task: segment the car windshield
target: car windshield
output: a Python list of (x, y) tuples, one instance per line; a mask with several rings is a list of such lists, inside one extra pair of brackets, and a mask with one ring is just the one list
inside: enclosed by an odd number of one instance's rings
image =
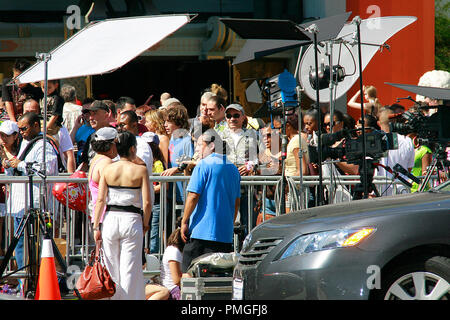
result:
[(438, 186), (434, 189), (434, 191), (445, 192), (450, 192), (450, 181), (448, 181)]

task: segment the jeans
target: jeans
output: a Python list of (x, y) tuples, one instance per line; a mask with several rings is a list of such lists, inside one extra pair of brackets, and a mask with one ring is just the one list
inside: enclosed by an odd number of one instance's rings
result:
[[(24, 238), (23, 234), (22, 234), (18, 241), (16, 246), (15, 249), (15, 257), (17, 264), (18, 269), (21, 269), (24, 265)], [(15, 233), (17, 230), (19, 225), (21, 220), (22, 220), (22, 217), (14, 217), (14, 227)]]
[(151, 224), (150, 237), (150, 253), (158, 253), (159, 251), (159, 230), (160, 204), (158, 203), (159, 204), (154, 204), (152, 210), (152, 216), (150, 226)]
[[(249, 208), (249, 204), (248, 203), (249, 199), (249, 195), (248, 193), (249, 188), (250, 187), (246, 186), (241, 189), (240, 200), (240, 205), (239, 209), (240, 215), (240, 219), (241, 225), (245, 226), (244, 232), (244, 236), (245, 236), (255, 227), (256, 223), (257, 215), (254, 211), (253, 208)], [(255, 196), (256, 195), (252, 194), (253, 200), (253, 204), (257, 203), (256, 202)], [(249, 212), (251, 212), (251, 218), (252, 220), (250, 224), (249, 220)]]

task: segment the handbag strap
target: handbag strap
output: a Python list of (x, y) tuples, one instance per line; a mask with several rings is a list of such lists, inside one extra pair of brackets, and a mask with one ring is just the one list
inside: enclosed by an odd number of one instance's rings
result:
[(103, 265), (104, 253), (102, 246), (102, 240), (98, 240), (100, 241), (96, 241), (95, 258), (97, 260)]

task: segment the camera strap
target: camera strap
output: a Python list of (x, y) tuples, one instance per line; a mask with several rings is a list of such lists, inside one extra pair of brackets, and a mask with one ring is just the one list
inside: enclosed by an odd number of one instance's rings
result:
[[(43, 139), (43, 135), (39, 133), (39, 135), (30, 141), (18, 159), (22, 161), (24, 161), (26, 157), (33, 147), (36, 142), (42, 139)], [(63, 162), (62, 162), (60, 154), (58, 150), (58, 147), (56, 143), (52, 138), (47, 136), (47, 140), (50, 144), (54, 150), (57, 156), (58, 162), (58, 169), (61, 170), (64, 168)], [(20, 176), (23, 174), (16, 168), (14, 168), (14, 172), (13, 175), (16, 176)]]

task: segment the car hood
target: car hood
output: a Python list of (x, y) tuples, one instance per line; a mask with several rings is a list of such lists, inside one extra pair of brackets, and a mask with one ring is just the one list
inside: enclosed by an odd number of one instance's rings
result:
[(277, 217), (268, 220), (253, 229), (252, 234), (257, 237), (252, 238), (280, 236), (284, 238), (289, 237), (290, 234), (295, 233), (296, 235), (322, 231), (349, 227), (372, 226), (376, 226), (376, 222), (381, 219), (385, 219), (387, 215), (406, 215), (418, 213), (420, 214), (428, 212), (430, 210), (450, 208), (450, 193), (426, 192), (375, 198), (371, 199), (357, 200), (345, 203), (332, 205), (328, 205), (297, 211)]

